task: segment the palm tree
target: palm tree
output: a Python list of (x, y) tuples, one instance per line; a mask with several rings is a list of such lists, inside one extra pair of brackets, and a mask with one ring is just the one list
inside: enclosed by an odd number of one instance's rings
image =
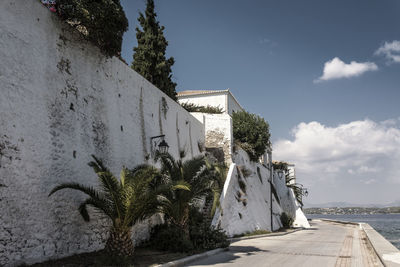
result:
[(124, 166), (118, 179), (95, 156), (91, 156), (95, 160), (89, 163), (99, 178), (100, 186), (99, 190), (94, 189), (93, 187), (82, 185), (78, 183), (65, 183), (57, 186), (50, 192), (49, 196), (62, 189), (72, 189), (80, 191), (89, 196), (86, 200), (81, 203), (78, 209), (84, 220), (89, 222), (90, 218), (87, 209), (88, 205), (93, 207), (111, 219), (112, 223), (109, 237), (106, 243), (105, 249), (110, 255), (117, 256), (133, 256), (134, 246), (131, 238), (132, 228), (134, 224), (155, 214), (165, 199), (159, 193), (165, 189), (156, 186), (155, 181), (159, 180), (160, 172), (152, 166), (142, 164), (129, 171)]
[[(184, 162), (182, 160), (183, 156), (181, 153), (181, 157), (179, 160), (175, 160), (170, 154), (165, 154), (157, 153), (155, 159), (161, 163), (161, 172), (162, 176), (159, 182), (160, 184), (169, 185), (176, 190), (164, 192), (164, 195), (168, 202), (164, 202), (163, 212), (166, 216), (166, 220), (170, 223), (180, 228), (183, 232), (185, 237), (189, 239), (189, 227), (188, 223), (190, 208), (193, 205), (197, 202), (210, 195), (217, 197), (219, 192), (216, 188), (217, 182), (215, 171), (207, 161), (204, 156), (199, 156)], [(177, 188), (177, 184), (182, 187)]]

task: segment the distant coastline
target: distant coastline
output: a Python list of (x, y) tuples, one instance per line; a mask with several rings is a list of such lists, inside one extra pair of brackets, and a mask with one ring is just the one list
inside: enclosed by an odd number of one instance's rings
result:
[(400, 207), (386, 207), (382, 208), (374, 207), (331, 207), (329, 208), (304, 208), (303, 210), (305, 214), (310, 214), (333, 215), (337, 215), (358, 214), (362, 215), (375, 214), (400, 214)]

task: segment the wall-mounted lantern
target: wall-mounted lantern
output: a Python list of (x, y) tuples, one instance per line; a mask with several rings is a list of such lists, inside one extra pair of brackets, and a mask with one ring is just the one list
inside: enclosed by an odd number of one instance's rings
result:
[(165, 140), (165, 135), (158, 135), (160, 136), (155, 136), (150, 138), (151, 147), (151, 151), (153, 158), (157, 151), (163, 154), (168, 153), (169, 146), (167, 142)]

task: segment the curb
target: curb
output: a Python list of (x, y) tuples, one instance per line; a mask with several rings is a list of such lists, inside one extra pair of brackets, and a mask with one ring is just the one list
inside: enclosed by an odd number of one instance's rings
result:
[(230, 249), (228, 248), (219, 248), (217, 249), (216, 249), (199, 254), (197, 254), (187, 257), (177, 260), (169, 262), (164, 264), (157, 265), (154, 267), (173, 267), (184, 266), (184, 265), (197, 260), (202, 259), (206, 257), (214, 255), (224, 251), (228, 251)]
[(357, 222), (343, 221), (336, 220), (326, 219), (315, 219), (318, 220), (329, 222), (331, 222), (343, 224), (348, 224), (355, 225), (359, 226), (361, 224)]
[(383, 266), (388, 267), (400, 267), (400, 251), (372, 227), (367, 223), (361, 223), (363, 222), (358, 223), (345, 221), (332, 220), (328, 219), (317, 219), (322, 221), (338, 223), (355, 225), (359, 226), (361, 230), (365, 233), (368, 241), (374, 250), (375, 254), (377, 255)]
[(360, 223), (360, 227), (365, 233), (369, 242), (372, 246), (375, 252), (385, 267), (400, 267), (400, 251), (372, 227), (366, 223)]
[(233, 238), (229, 239), (230, 242), (235, 242), (243, 240), (259, 238), (265, 237), (278, 236), (282, 236), (296, 232), (301, 230), (305, 230), (302, 228), (298, 228), (290, 231), (284, 232), (279, 232), (275, 233), (273, 232), (269, 234), (265, 234), (250, 236), (241, 237)]

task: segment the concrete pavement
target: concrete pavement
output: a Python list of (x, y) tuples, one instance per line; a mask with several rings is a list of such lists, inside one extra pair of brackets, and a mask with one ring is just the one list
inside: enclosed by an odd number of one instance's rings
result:
[(304, 266), (324, 266), (356, 267), (383, 266), (367, 239), (364, 232), (358, 225), (334, 223), (335, 222), (312, 221), (311, 228), (282, 236), (275, 236), (244, 240), (232, 243), (229, 250), (191, 263), (185, 266), (246, 266), (250, 267), (257, 266), (293, 266), (297, 267)]

